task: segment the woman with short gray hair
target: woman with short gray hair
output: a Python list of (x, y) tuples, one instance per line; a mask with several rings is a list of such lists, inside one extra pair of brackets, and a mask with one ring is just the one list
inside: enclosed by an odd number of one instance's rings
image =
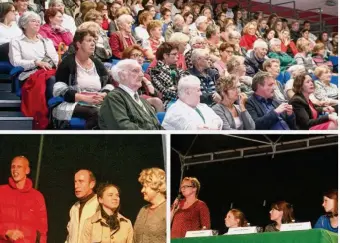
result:
[[(19, 75), (19, 80), (23, 81), (27, 79), (30, 75), (34, 73), (39, 69), (50, 70), (56, 67), (58, 63), (58, 55), (55, 49), (51, 40), (43, 38), (38, 35), (41, 23), (41, 19), (39, 15), (31, 11), (27, 11), (20, 17), (19, 22), (19, 26), (22, 30), (23, 34), (20, 38), (14, 39), (10, 42), (9, 51), (9, 57), (10, 63), (14, 66), (20, 66), (24, 68), (24, 72)], [(46, 100), (47, 100), (53, 97), (52, 93), (55, 80), (53, 76), (46, 81)]]
[(120, 30), (113, 33), (112, 34), (110, 38), (110, 44), (112, 51), (113, 56), (118, 59), (122, 59), (122, 52), (128, 47), (133, 45), (137, 43), (135, 39), (131, 34), (132, 30), (132, 25), (134, 21), (131, 15), (123, 14), (117, 20), (117, 24)]

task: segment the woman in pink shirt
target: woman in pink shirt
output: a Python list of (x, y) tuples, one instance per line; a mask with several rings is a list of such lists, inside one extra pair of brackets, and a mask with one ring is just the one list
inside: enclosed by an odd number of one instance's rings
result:
[(52, 8), (45, 10), (45, 12), (44, 19), (46, 23), (47, 24), (42, 25), (39, 31), (39, 33), (42, 37), (46, 38), (51, 39), (57, 51), (60, 44), (63, 43), (67, 46), (71, 44), (73, 40), (73, 36), (70, 30), (66, 29), (62, 27), (63, 16), (62, 12), (56, 9)]

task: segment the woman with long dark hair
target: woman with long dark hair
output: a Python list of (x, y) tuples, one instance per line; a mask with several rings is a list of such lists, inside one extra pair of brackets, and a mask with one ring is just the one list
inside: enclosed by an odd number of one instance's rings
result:
[(315, 228), (320, 228), (328, 230), (333, 232), (338, 233), (338, 191), (336, 190), (331, 190), (323, 194), (323, 203), (322, 205), (326, 213), (325, 215), (320, 216), (314, 227)]
[(119, 213), (120, 205), (120, 195), (119, 188), (112, 184), (103, 184), (98, 187), (97, 194), (99, 203), (99, 207), (97, 212), (90, 218), (88, 218), (85, 222), (80, 240), (80, 242), (84, 243), (101, 242), (113, 242), (112, 240), (113, 238), (115, 243), (133, 243), (133, 230), (132, 226), (131, 221), (123, 216)]
[(291, 223), (295, 221), (293, 210), (293, 208), (291, 204), (285, 201), (280, 201), (273, 204), (272, 204), (270, 212), (270, 220), (274, 222), (273, 223), (266, 226), (265, 228), (265, 232), (275, 232), (280, 231), (281, 226), (282, 224)]

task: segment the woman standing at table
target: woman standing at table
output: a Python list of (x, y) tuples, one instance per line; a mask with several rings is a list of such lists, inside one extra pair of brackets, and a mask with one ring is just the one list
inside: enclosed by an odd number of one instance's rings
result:
[(323, 206), (326, 213), (326, 214), (321, 216), (316, 223), (314, 227), (315, 228), (320, 228), (325, 229), (331, 231), (335, 233), (338, 233), (338, 191), (336, 190), (331, 190), (325, 193), (324, 193), (322, 206)]
[(225, 224), (227, 228), (234, 228), (241, 227), (245, 227), (248, 225), (248, 221), (247, 221), (243, 212), (237, 209), (231, 209), (227, 214), (225, 218)]
[(171, 229), (171, 238), (184, 238), (187, 231), (192, 231), (206, 229), (210, 229), (210, 213), (208, 208), (206, 204), (202, 201), (198, 199), (198, 196), (200, 188), (200, 182), (194, 177), (185, 177), (182, 181), (180, 189), (184, 199), (177, 198), (174, 202), (172, 206), (171, 215), (172, 224)]
[(281, 225), (286, 223), (290, 223), (294, 222), (294, 219), (293, 208), (291, 204), (285, 201), (280, 201), (276, 203), (275, 203), (271, 206), (270, 217), (271, 221), (274, 221), (274, 223), (270, 224), (265, 227), (265, 232), (273, 232), (280, 231)]
[(158, 168), (149, 168), (142, 171), (138, 180), (141, 183), (143, 187), (141, 191), (144, 197), (144, 200), (148, 202), (149, 204), (141, 208), (138, 214), (134, 227), (134, 243), (166, 243), (166, 174), (162, 169)]

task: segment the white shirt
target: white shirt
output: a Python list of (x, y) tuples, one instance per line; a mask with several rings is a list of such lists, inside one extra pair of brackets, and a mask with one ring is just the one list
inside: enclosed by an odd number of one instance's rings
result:
[[(32, 69), (36, 67), (35, 62), (36, 60), (41, 61), (45, 56), (45, 52), (44, 45), (41, 39), (37, 41), (33, 41), (29, 39), (24, 35), (16, 39), (11, 40), (9, 47), (9, 57), (10, 63), (14, 66), (20, 66), (24, 68), (24, 70), (28, 70)], [(57, 67), (59, 58), (53, 43), (50, 39), (44, 39), (45, 45), (46, 43), (47, 54), (53, 61)]]
[(206, 126), (212, 129), (221, 130), (222, 126), (222, 119), (209, 107), (205, 104), (202, 103), (198, 104), (196, 108), (198, 108), (204, 118), (204, 120), (195, 109), (182, 102), (179, 98), (167, 111), (162, 124), (162, 127), (167, 130), (196, 130), (199, 128), (197, 127)]
[(63, 16), (63, 18), (62, 27), (66, 29), (70, 30), (70, 31), (74, 37), (74, 35), (76, 30), (76, 27), (74, 19), (70, 16), (64, 13)]
[(101, 85), (100, 78), (95, 67), (94, 63), (92, 63), (93, 67), (89, 70), (85, 70), (76, 60), (77, 70), (77, 80), (78, 86), (82, 91), (97, 92), (101, 90)]
[(0, 45), (7, 43), (9, 43), (12, 39), (20, 37), (23, 33), (21, 29), (20, 29), (15, 21), (14, 20), (11, 24), (11, 26), (8, 26), (4, 24), (0, 23)]
[(141, 27), (143, 26), (139, 26), (135, 28), (135, 33), (137, 38), (142, 40), (143, 41), (147, 40), (150, 37), (146, 29), (147, 28)]

